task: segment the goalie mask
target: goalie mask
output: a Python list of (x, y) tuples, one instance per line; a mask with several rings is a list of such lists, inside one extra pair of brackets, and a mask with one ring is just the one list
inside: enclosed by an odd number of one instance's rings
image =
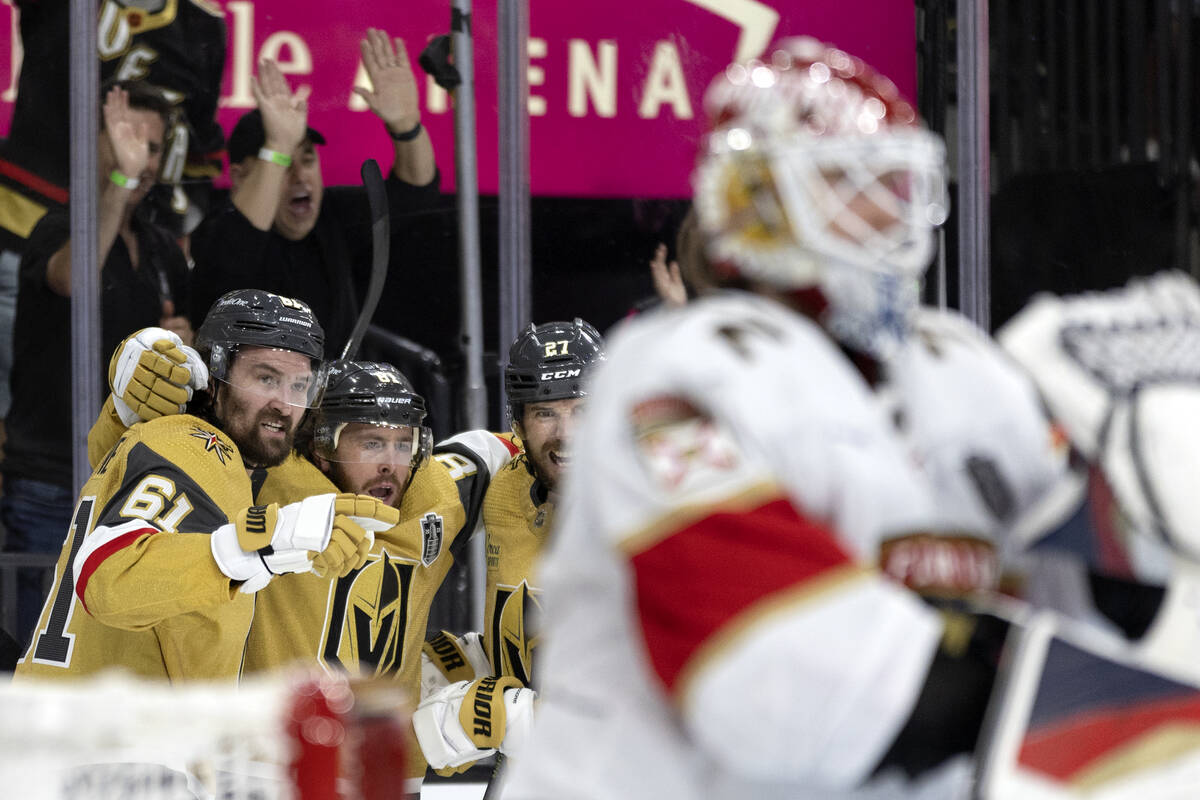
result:
[(251, 347), (298, 353), (309, 358), (310, 368), (303, 372), (296, 372), (294, 366), (281, 364), (272, 374), (269, 359), (265, 370), (254, 374), (252, 382), (237, 387), (242, 391), (279, 398), (288, 405), (310, 409), (319, 387), (317, 369), (323, 356), (324, 331), (305, 302), (256, 289), (245, 289), (228, 292), (214, 303), (196, 333), (195, 348), (205, 360), (212, 378), (229, 384), (232, 364), (240, 347)]
[[(429, 455), (432, 447), (432, 433), (423, 423), (426, 415), (426, 403), (402, 373), (389, 363), (340, 361), (330, 362), (325, 369), (325, 390), (314, 417), (314, 447), (317, 454), (328, 461), (347, 463), (388, 463), (415, 471)], [(352, 436), (343, 437), (349, 424), (358, 423), (368, 427), (355, 429)]]
[(711, 124), (693, 176), (695, 204), (711, 262), (747, 278), (785, 291), (818, 289), (828, 305), (821, 321), (843, 344), (885, 357), (907, 331), (910, 316), (919, 301), (920, 279), (933, 253), (933, 228), (945, 220), (944, 146), (940, 138), (925, 129), (911, 106), (900, 98), (894, 84), (857, 59), (810, 37), (785, 39), (767, 59), (732, 65), (708, 87), (704, 101)]
[(604, 359), (604, 342), (596, 327), (576, 317), (572, 322), (552, 322), (539, 325), (530, 324), (512, 343), (504, 376), (510, 419), (520, 422), (525, 404), (587, 396), (584, 383), (591, 368)]

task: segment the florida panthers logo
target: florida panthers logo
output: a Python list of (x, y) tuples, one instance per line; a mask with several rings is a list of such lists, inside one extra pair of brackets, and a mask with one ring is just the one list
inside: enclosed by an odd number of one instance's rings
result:
[(330, 621), (323, 648), (323, 659), (326, 664), (338, 666), (354, 675), (375, 676), (395, 673), (400, 667), (408, 614), (409, 593), (414, 565), (393, 559), (385, 552), (382, 556), (347, 576), (338, 580), (333, 588), (328, 616)]

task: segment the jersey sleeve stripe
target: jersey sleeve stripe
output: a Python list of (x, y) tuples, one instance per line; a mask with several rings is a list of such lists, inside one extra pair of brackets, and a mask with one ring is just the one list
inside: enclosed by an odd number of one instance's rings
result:
[(780, 601), (786, 602), (799, 591), (802, 596), (856, 571), (849, 557), (826, 527), (801, 515), (786, 498), (779, 497), (752, 508), (731, 512), (722, 509), (694, 521), (632, 556), (637, 612), (653, 668), (670, 691), (678, 692), (682, 677), (702, 651), (758, 613)]
[(77, 596), (86, 611), (90, 614), (85, 598), (88, 581), (106, 558), (146, 535), (160, 532), (142, 520), (132, 520), (121, 525), (110, 528), (105, 526), (98, 527), (86, 538), (74, 560), (75, 590)]

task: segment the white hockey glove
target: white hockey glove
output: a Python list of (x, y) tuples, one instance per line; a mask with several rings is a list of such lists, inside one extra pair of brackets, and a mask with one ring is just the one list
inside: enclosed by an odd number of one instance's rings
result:
[(490, 662), (484, 650), (482, 633), (469, 632), (460, 637), (443, 630), (423, 644), (421, 656), (421, 699), (425, 699), (437, 691), (453, 683), (473, 680), (493, 673)]
[(458, 682), (445, 687), (421, 703), (413, 716), (413, 726), (424, 755), (430, 766), (438, 770), (462, 766), (493, 754), (497, 751), (515, 757), (523, 748), (529, 737), (536, 693), (522, 686), (516, 678), (492, 676), (469, 682)]
[(386, 530), (399, 523), (399, 511), (371, 497), (351, 494), (323, 494), (281, 507), (276, 504), (250, 507), (238, 513), (234, 521), (218, 528), (211, 536), (211, 552), (221, 572), (233, 580), (242, 582), (240, 592), (253, 593), (263, 588), (278, 574), (312, 572), (320, 576), (343, 576), (362, 565), (374, 541), (374, 532)]
[(175, 333), (156, 327), (143, 328), (125, 339), (110, 358), (108, 377), (117, 415), (127, 427), (137, 422), (182, 412), (196, 389), (205, 389), (209, 376), (207, 368), (197, 351), (183, 343)]
[(1136, 578), (1153, 582), (1165, 581), (1169, 564), (1163, 544), (1193, 559), (1200, 559), (1199, 509), (1191, 479), (1200, 464), (1200, 426), (1196, 422), (1200, 409), (1200, 285), (1182, 273), (1169, 272), (1132, 281), (1122, 289), (1067, 298), (1039, 297), (1003, 328), (998, 337), (1003, 345), (1034, 377), (1046, 402), (1081, 454), (1092, 464), (1100, 466), (1119, 503), (1123, 526), (1138, 534), (1125, 542)]

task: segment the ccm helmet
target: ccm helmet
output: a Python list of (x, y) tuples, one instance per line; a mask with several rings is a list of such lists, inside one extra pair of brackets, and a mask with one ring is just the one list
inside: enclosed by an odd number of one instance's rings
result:
[(526, 403), (586, 396), (584, 382), (590, 369), (604, 358), (604, 342), (596, 327), (576, 317), (572, 322), (551, 322), (538, 325), (531, 324), (515, 340), (510, 347), (508, 363), (504, 372), (509, 415), (512, 420), (520, 421)]
[[(226, 293), (213, 304), (196, 333), (195, 348), (205, 360), (213, 378), (227, 382), (233, 359), (240, 345), (292, 351), (308, 357), (316, 368), (323, 357), (324, 332), (312, 311), (303, 301), (256, 289), (242, 289)], [(314, 378), (311, 382), (310, 396), (316, 391), (318, 382)]]
[(422, 396), (416, 392), (408, 379), (395, 367), (387, 363), (338, 360), (325, 365), (325, 389), (314, 415), (314, 446), (318, 454), (330, 461), (360, 461), (373, 459), (371, 454), (337, 453), (340, 436), (347, 424), (358, 423), (391, 428), (411, 427), (413, 432), (410, 466), (414, 471), (422, 464), (432, 450), (432, 432), (422, 424), (426, 416), (426, 405)]
[(843, 343), (877, 353), (906, 332), (909, 316), (919, 300), (919, 281), (934, 252), (933, 229), (945, 220), (948, 208), (944, 176), (945, 146), (940, 138), (925, 128), (912, 106), (901, 97), (893, 83), (857, 58), (810, 37), (785, 39), (761, 59), (731, 65), (711, 83), (703, 100), (710, 124), (693, 177), (695, 206), (710, 260), (719, 270), (787, 290), (818, 289), (830, 306), (825, 324)]

